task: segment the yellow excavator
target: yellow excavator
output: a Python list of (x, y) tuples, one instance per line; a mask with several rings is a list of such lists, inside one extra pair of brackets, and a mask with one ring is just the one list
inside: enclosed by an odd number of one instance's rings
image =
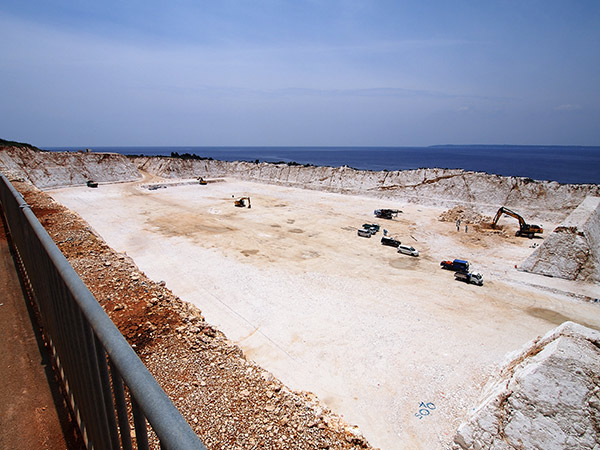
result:
[(511, 210), (505, 207), (501, 207), (497, 212), (492, 222), (492, 228), (496, 227), (498, 221), (502, 214), (505, 214), (517, 219), (519, 222), (520, 229), (516, 232), (516, 236), (522, 236), (531, 238), (535, 237), (535, 233), (543, 234), (543, 229), (539, 225), (527, 224), (522, 216)]
[(251, 208), (250, 197), (240, 197), (234, 201), (234, 206), (239, 207), (246, 207)]

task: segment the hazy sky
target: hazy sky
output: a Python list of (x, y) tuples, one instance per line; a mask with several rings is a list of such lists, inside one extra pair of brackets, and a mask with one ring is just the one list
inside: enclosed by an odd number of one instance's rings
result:
[(41, 146), (161, 145), (370, 145), (399, 146), (445, 144), (521, 144), (600, 145), (600, 0), (431, 1), (323, 0), (114, 1), (4, 0), (0, 4), (0, 137)]

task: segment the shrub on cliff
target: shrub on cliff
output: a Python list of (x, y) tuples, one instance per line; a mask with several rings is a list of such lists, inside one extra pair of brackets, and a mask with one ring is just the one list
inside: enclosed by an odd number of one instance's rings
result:
[(27, 143), (23, 143), (19, 142), (0, 139), (0, 147), (12, 147), (29, 148), (37, 150), (42, 151), (42, 150), (32, 145)]

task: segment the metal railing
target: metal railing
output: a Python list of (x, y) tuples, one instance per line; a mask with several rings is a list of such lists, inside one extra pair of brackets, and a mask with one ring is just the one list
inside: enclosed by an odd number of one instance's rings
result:
[[(43, 332), (51, 350), (55, 364), (87, 449), (149, 449), (146, 419), (158, 438), (162, 449), (206, 449), (202, 443), (87, 288), (39, 222), (21, 195), (14, 188), (4, 175), (0, 174), (0, 202), (16, 253), (26, 277), (24, 282), (30, 290), (41, 319)], [(131, 410), (135, 433), (131, 435), (129, 410)]]

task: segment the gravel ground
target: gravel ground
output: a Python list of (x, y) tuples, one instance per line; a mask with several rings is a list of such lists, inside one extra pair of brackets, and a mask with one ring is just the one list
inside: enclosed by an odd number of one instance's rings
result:
[[(98, 297), (151, 367), (168, 367), (176, 341), (199, 349), (203, 363), (191, 356), (176, 358), (183, 368), (181, 383), (164, 380), (173, 399), (180, 403), (215, 408), (215, 419), (207, 421), (194, 410), (201, 434), (213, 448), (233, 448), (240, 439), (247, 448), (290, 448), (284, 441), (299, 419), (305, 437), (317, 433), (335, 433), (341, 444), (299, 443), (297, 448), (318, 448), (323, 445), (360, 445), (353, 429), (342, 423), (357, 424), (371, 444), (386, 449), (405, 448), (424, 449), (448, 447), (458, 426), (476, 405), (482, 386), (494, 373), (506, 354), (568, 319), (596, 328), (600, 326), (597, 306), (586, 302), (599, 287), (517, 272), (514, 267), (531, 252), (534, 241), (514, 237), (515, 224), (502, 220), (505, 232), (470, 224), (468, 233), (456, 231), (454, 222), (440, 221), (443, 209), (410, 204), (400, 205), (358, 196), (335, 194), (229, 180), (204, 186), (185, 184), (150, 191), (135, 183), (55, 190), (49, 194), (81, 215), (122, 257), (102, 263), (103, 255), (113, 252), (105, 245), (93, 255), (101, 260), (98, 268), (79, 266), (88, 283), (104, 284), (106, 292)], [(393, 248), (380, 246), (379, 234), (369, 239), (356, 237), (356, 229), (366, 222), (373, 222), (373, 208), (395, 207), (404, 210), (394, 221), (379, 221), (383, 228), (421, 252), (418, 258), (397, 254)], [(483, 288), (453, 281), (452, 273), (439, 269), (440, 259), (468, 258), (485, 277)], [(166, 287), (151, 288), (162, 279), (173, 293), (201, 310), (207, 321), (194, 317), (200, 313), (187, 303), (173, 298), (169, 303), (172, 316), (162, 325), (152, 314), (166, 307)], [(201, 403), (201, 395), (213, 395), (212, 387), (223, 383), (231, 389), (219, 404)], [(233, 208), (232, 196), (251, 195), (253, 208)], [(240, 373), (263, 385), (260, 396), (239, 379)], [(135, 306), (114, 299), (115, 291), (136, 298)], [(313, 413), (306, 421), (287, 409), (293, 406)], [(231, 405), (244, 405), (246, 412), (228, 416)], [(198, 398), (185, 390), (197, 383)], [(72, 244), (76, 269), (79, 244)], [(218, 343), (218, 354), (210, 354), (214, 343)], [(108, 276), (107, 267), (119, 274)], [(227, 364), (218, 358), (227, 353)], [(125, 251), (140, 268), (133, 266)]]

